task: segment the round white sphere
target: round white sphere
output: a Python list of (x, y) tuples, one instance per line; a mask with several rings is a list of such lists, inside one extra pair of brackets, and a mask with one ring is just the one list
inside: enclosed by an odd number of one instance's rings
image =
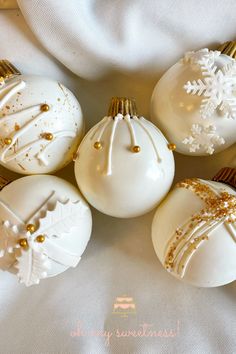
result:
[[(38, 283), (40, 279), (53, 276), (63, 272), (70, 267), (75, 267), (78, 263), (86, 247), (91, 235), (92, 221), (91, 212), (89, 207), (75, 187), (69, 183), (55, 176), (43, 175), (35, 175), (18, 179), (5, 186), (0, 193), (0, 217), (1, 221), (0, 246), (0, 254), (3, 260), (5, 258), (12, 260), (12, 266), (18, 269), (18, 276), (21, 282), (25, 283), (27, 286)], [(21, 240), (28, 243), (25, 248), (21, 244)], [(33, 226), (33, 233), (31, 229)]]
[(154, 90), (151, 101), (151, 112), (152, 120), (161, 129), (168, 139), (176, 145), (176, 151), (189, 155), (206, 155), (215, 153), (223, 150), (236, 142), (235, 134), (236, 128), (236, 60), (217, 51), (210, 51), (206, 48), (196, 52), (189, 52), (178, 62), (174, 65), (161, 77)]
[(29, 174), (50, 173), (62, 168), (72, 160), (75, 153), (84, 133), (84, 124), (80, 105), (76, 98), (65, 86), (58, 82), (51, 79), (38, 76), (20, 75), (8, 80), (0, 86), (0, 163), (5, 167), (13, 171), (23, 174)]
[(152, 238), (155, 251), (162, 265), (173, 275), (179, 279), (196, 286), (201, 287), (214, 287), (224, 285), (236, 280), (236, 191), (223, 183), (194, 179), (181, 182), (171, 191), (167, 197), (158, 208), (154, 217), (152, 227)]
[(88, 132), (80, 145), (78, 152), (78, 156), (75, 163), (75, 174), (78, 185), (81, 191), (90, 204), (100, 211), (106, 214), (117, 217), (126, 218), (139, 216), (152, 210), (163, 198), (167, 193), (172, 183), (174, 174), (174, 162), (173, 153), (168, 148), (168, 142), (160, 131), (151, 123), (145, 119), (118, 114), (116, 117), (106, 117)]

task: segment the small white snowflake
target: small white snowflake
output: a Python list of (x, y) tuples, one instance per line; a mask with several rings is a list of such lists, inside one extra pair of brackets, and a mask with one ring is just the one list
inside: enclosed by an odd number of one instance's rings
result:
[(182, 141), (184, 145), (189, 145), (189, 151), (194, 153), (202, 148), (203, 148), (205, 152), (209, 154), (213, 154), (215, 150), (215, 146), (217, 146), (221, 145), (225, 143), (225, 140), (216, 133), (216, 127), (212, 125), (207, 126), (209, 127), (204, 127), (203, 125), (197, 124), (193, 124), (191, 130), (191, 135), (187, 137)]
[(203, 77), (205, 78), (192, 81), (188, 81), (184, 86), (184, 88), (188, 94), (203, 96), (203, 97), (200, 109), (201, 117), (205, 119), (211, 116), (218, 107), (223, 113), (224, 117), (235, 119), (236, 117), (236, 98), (235, 94), (236, 88), (236, 62), (233, 58), (229, 64), (224, 66), (222, 69), (218, 69), (215, 63), (216, 58), (221, 54), (217, 51), (209, 51), (205, 49), (196, 52), (189, 52), (185, 54), (185, 62), (188, 62), (193, 65), (197, 65), (200, 67)]

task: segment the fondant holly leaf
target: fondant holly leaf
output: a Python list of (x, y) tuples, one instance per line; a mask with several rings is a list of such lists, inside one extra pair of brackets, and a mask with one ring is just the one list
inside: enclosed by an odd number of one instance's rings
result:
[(5, 256), (7, 252), (8, 253), (13, 253), (15, 248), (17, 248), (20, 246), (16, 243), (19, 238), (19, 231), (17, 226), (16, 225), (12, 225), (8, 220), (1, 222), (0, 229), (0, 258)]
[(20, 283), (24, 283), (27, 287), (39, 283), (41, 279), (45, 278), (50, 267), (50, 263), (47, 256), (43, 254), (39, 248), (30, 248), (26, 250), (22, 250), (21, 255), (17, 258), (17, 262), (15, 266), (18, 270), (17, 275), (19, 279)]
[(69, 232), (71, 228), (77, 224), (79, 219), (83, 215), (87, 208), (88, 207), (81, 202), (82, 201), (72, 202), (69, 199), (66, 203), (62, 203), (58, 200), (56, 204), (55, 209), (51, 211), (47, 210), (45, 217), (39, 220), (39, 227), (37, 231), (38, 234), (45, 234), (48, 238), (57, 237), (61, 237), (65, 233)]

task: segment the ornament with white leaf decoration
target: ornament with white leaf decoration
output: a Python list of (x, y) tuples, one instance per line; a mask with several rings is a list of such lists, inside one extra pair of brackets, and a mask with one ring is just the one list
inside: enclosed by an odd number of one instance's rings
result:
[(177, 278), (193, 285), (201, 287), (214, 287), (224, 285), (236, 280), (236, 173), (236, 169), (232, 168), (222, 168), (212, 181), (195, 178), (187, 179), (179, 182), (169, 194), (158, 208), (153, 219), (152, 230), (152, 237), (154, 248), (159, 259), (168, 272)]
[(151, 111), (152, 121), (160, 127), (169, 140), (171, 140), (176, 146), (176, 151), (188, 155), (194, 155), (198, 156), (216, 153), (225, 149), (236, 142), (236, 42), (227, 42), (217, 50), (202, 49), (195, 52), (188, 52), (161, 77), (154, 90), (151, 102)]
[(78, 156), (75, 163), (75, 173), (77, 182), (81, 191), (90, 204), (102, 212), (112, 216), (126, 218), (139, 216), (150, 211), (164, 198), (171, 186), (174, 175), (174, 160), (172, 151), (174, 148), (174, 144), (169, 144), (161, 132), (150, 122), (144, 118), (137, 116), (135, 103), (133, 99), (121, 98), (112, 98), (108, 114), (105, 118), (91, 129), (87, 134), (80, 145), (78, 151)]
[(8, 269), (15, 269), (19, 280), (27, 286), (38, 284), (41, 279), (48, 277), (54, 276), (63, 272), (70, 267), (76, 267), (80, 260), (90, 238), (92, 223), (91, 213), (89, 207), (75, 187), (58, 177), (42, 175), (37, 175), (21, 178), (5, 186), (0, 193), (0, 257), (9, 259)]
[(58, 82), (51, 79), (32, 75), (21, 75), (19, 71), (10, 63), (6, 60), (0, 60), (0, 164), (13, 171), (23, 174), (49, 173), (60, 169), (70, 162), (71, 162), (84, 133), (84, 124), (80, 105), (76, 98), (65, 86)]

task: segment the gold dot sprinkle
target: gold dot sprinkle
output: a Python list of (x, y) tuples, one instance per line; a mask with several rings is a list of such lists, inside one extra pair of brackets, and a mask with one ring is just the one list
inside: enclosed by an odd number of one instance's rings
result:
[(12, 142), (12, 138), (6, 138), (5, 137), (4, 142), (6, 145), (10, 145)]
[(45, 236), (43, 235), (38, 235), (36, 238), (36, 242), (41, 243), (43, 243), (45, 240)]
[(42, 112), (46, 112), (49, 111), (50, 108), (48, 104), (42, 104), (40, 108)]
[(102, 143), (98, 141), (97, 140), (94, 144), (94, 148), (98, 150), (100, 150), (102, 147)]
[(132, 147), (132, 151), (135, 153), (139, 153), (141, 150), (140, 146), (136, 146), (138, 145)]
[(46, 140), (50, 141), (53, 140), (54, 137), (53, 134), (48, 132), (48, 133), (43, 134), (43, 136)]
[(176, 145), (173, 143), (169, 143), (167, 146), (169, 150), (173, 151), (176, 150)]
[(20, 125), (16, 123), (15, 124), (15, 131), (21, 130), (20, 129)]
[(18, 242), (19, 244), (22, 248), (27, 248), (28, 246), (28, 242), (26, 238), (22, 238), (21, 240), (20, 238)]
[(31, 233), (31, 234), (35, 232), (36, 228), (34, 224), (29, 224), (26, 226), (26, 230)]

